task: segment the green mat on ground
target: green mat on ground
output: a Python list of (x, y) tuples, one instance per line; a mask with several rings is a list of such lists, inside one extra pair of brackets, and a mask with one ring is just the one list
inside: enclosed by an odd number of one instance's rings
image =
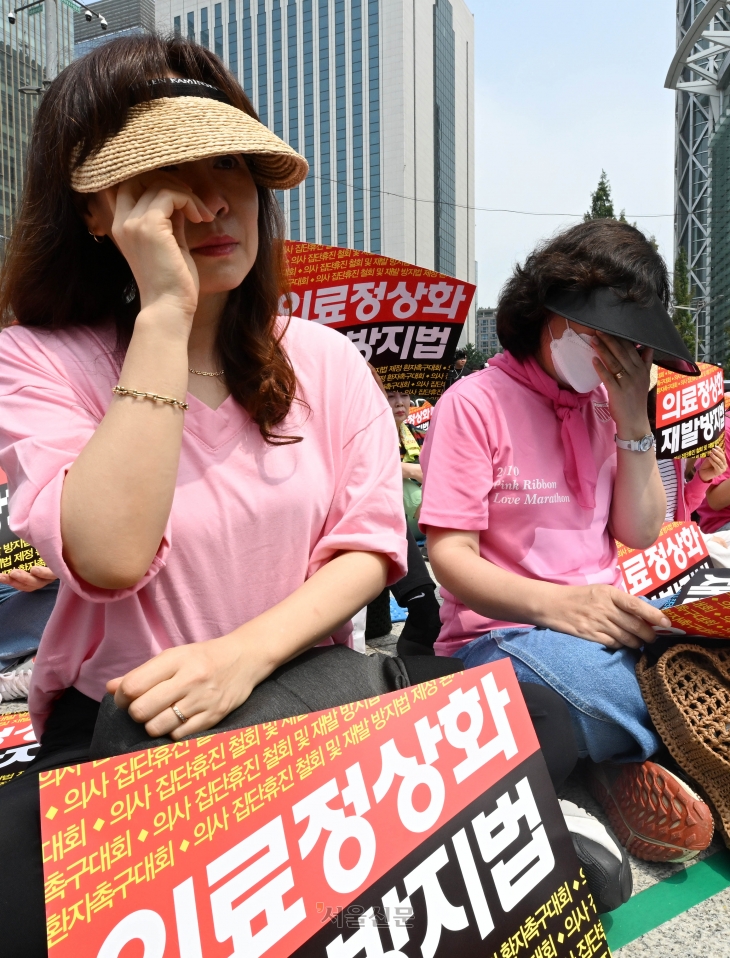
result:
[(723, 850), (691, 866), (635, 895), (625, 904), (613, 912), (602, 916), (602, 921), (610, 948), (616, 950), (672, 919), (730, 886), (730, 851)]

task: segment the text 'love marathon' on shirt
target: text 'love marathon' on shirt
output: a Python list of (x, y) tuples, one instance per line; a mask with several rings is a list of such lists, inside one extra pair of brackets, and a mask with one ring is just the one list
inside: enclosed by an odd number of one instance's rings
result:
[(50, 956), (101, 955), (114, 958), (135, 938), (143, 941), (145, 958), (179, 953), (184, 958), (383, 958), (384, 954), (430, 958), (526, 952), (541, 957), (609, 956), (600, 920), (575, 854), (511, 664), (506, 660), (349, 705), (40, 774), (41, 816)]

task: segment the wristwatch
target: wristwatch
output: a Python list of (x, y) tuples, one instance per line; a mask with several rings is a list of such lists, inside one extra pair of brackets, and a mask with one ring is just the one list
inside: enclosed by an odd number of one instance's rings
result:
[(617, 433), (615, 436), (615, 442), (618, 448), (633, 452), (647, 452), (651, 449), (656, 449), (656, 442), (653, 434), (648, 434), (637, 440), (623, 440), (619, 439)]

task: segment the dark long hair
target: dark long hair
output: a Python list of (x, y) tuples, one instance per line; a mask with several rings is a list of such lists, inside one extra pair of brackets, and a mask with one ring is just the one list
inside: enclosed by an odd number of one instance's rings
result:
[[(79, 197), (70, 187), (70, 171), (124, 126), (130, 105), (150, 99), (147, 80), (172, 73), (211, 84), (224, 92), (233, 105), (256, 118), (255, 110), (235, 79), (218, 58), (201, 46), (180, 37), (163, 38), (149, 35), (118, 38), (96, 49), (64, 70), (45, 92), (38, 109), (29, 146), (24, 194), (0, 281), (0, 327), (12, 323), (53, 330), (115, 323), (120, 354), (128, 347), (140, 305), (130, 266), (111, 241), (98, 245), (89, 234), (79, 212)], [(279, 297), (287, 292), (282, 216), (272, 190), (258, 186), (258, 254), (253, 267), (240, 286), (230, 293), (219, 326), (216, 345), (229, 391), (256, 422), (264, 439), (271, 444), (300, 441), (298, 437), (275, 435), (271, 430), (285, 418), (296, 397), (297, 379), (275, 328)]]
[(669, 303), (670, 289), (666, 264), (654, 246), (641, 231), (625, 222), (609, 219), (597, 219), (571, 227), (541, 245), (528, 256), (523, 266), (518, 265), (500, 293), (496, 315), (497, 331), (501, 344), (520, 360), (536, 354), (540, 347), (542, 330), (550, 316), (545, 304), (550, 290), (556, 288), (585, 290), (600, 286), (612, 286), (628, 299), (647, 303), (656, 293), (666, 307)]

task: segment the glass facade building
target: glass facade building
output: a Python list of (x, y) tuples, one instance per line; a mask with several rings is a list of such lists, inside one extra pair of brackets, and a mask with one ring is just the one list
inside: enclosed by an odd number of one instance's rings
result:
[[(203, 0), (156, 0), (159, 29), (180, 29), (219, 51), (248, 94), (262, 121), (307, 158), (310, 175), (297, 189), (277, 193), (292, 239), (378, 252), (473, 281), (473, 19), (463, 0), (225, 0), (223, 5)], [(228, 30), (221, 29), (226, 14)]]
[(456, 251), (455, 220), (455, 38), (452, 22), (452, 8), (448, 0), (436, 0), (433, 8), (434, 32), (433, 54), (434, 58), (434, 225), (434, 269), (449, 275), (455, 275), (455, 255)]
[(474, 343), (477, 349), (483, 353), (488, 357), (490, 357), (503, 350), (497, 335), (496, 322), (496, 308), (479, 307), (476, 312), (476, 334)]
[(299, 189), (277, 194), (286, 216), (290, 238), (380, 252), (381, 248), (380, 41), (380, 5), (389, 0), (227, 0), (228, 27), (224, 37), (223, 6), (174, 0), (157, 4), (159, 12), (169, 7), (170, 29), (179, 32), (184, 24), (186, 34), (219, 54), (238, 77), (264, 123), (303, 154), (311, 167), (309, 176)]
[[(17, 12), (15, 25), (8, 22), (8, 14), (22, 4), (16, 0), (0, 0), (0, 127), (2, 159), (0, 170), (0, 260), (4, 254), (5, 243), (11, 232), (24, 181), (27, 146), (41, 93), (48, 78), (46, 68), (46, 11), (43, 5)], [(57, 1), (55, 5), (57, 25), (57, 58), (59, 71), (71, 62), (74, 52), (74, 3)]]

